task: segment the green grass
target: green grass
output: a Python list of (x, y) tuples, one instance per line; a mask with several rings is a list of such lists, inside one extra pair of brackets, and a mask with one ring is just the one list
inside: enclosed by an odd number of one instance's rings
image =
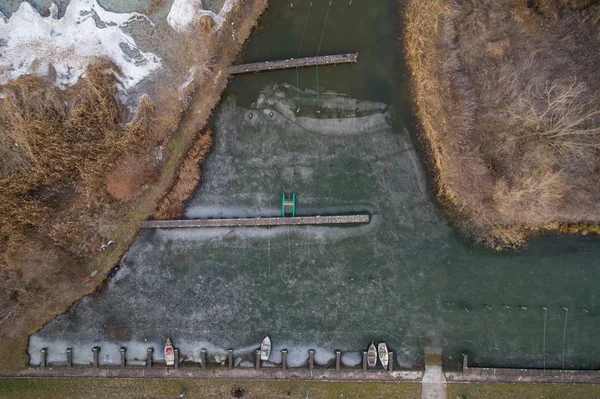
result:
[(600, 398), (600, 385), (588, 384), (526, 384), (504, 383), (448, 383), (447, 395), (448, 399), (454, 399), (463, 396), (469, 399), (529, 399), (538, 398), (548, 399), (552, 398), (569, 399), (583, 399)]
[(243, 390), (243, 399), (258, 398), (264, 399), (277, 398), (322, 399), (359, 398), (371, 399), (386, 398), (410, 399), (421, 398), (421, 383), (387, 382), (326, 382), (304, 381), (248, 381), (226, 380), (157, 379), (81, 378), (0, 378), (0, 398), (39, 399), (64, 399), (68, 398), (105, 399), (133, 398), (137, 399), (160, 398), (177, 398), (180, 392), (185, 391), (185, 398), (235, 398), (234, 393), (236, 389)]

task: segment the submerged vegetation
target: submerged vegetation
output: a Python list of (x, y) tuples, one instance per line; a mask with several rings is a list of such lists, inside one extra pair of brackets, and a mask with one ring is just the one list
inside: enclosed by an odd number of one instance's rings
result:
[[(210, 133), (200, 133), (227, 82), (226, 68), (234, 59), (266, 5), (266, 0), (246, 0), (237, 2), (228, 16), (229, 22), (217, 31), (198, 23), (183, 33), (173, 32), (165, 23), (149, 34), (171, 47), (164, 59), (165, 77), (143, 97), (133, 115), (118, 101), (119, 69), (108, 60), (98, 59), (89, 65), (84, 78), (64, 91), (55, 86), (52, 77), (25, 76), (2, 87), (0, 102), (0, 272), (0, 368), (23, 368), (27, 361), (25, 349), (28, 336), (84, 295), (93, 291), (104, 279), (107, 271), (117, 262), (135, 236), (140, 222), (153, 214), (157, 217), (177, 217), (200, 178), (199, 165), (209, 151), (212, 141)], [(191, 76), (185, 86), (175, 83), (185, 76)]]
[(448, 206), (462, 230), (476, 239), (496, 248), (512, 247), (524, 244), (530, 230), (553, 229), (558, 226), (583, 224), (588, 232), (600, 221), (598, 169), (600, 165), (600, 84), (597, 78), (597, 66), (600, 61), (600, 5), (587, 0), (513, 0), (470, 2), (447, 0), (408, 1), (404, 11), (406, 27), (404, 45), (412, 77), (416, 110), (420, 123), (423, 142), (429, 153), (440, 199)]

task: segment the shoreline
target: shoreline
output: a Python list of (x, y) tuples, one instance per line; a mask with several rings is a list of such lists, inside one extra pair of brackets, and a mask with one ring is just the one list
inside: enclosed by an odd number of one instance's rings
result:
[[(402, 43), (410, 73), (410, 81), (419, 140), (423, 148), (437, 198), (448, 217), (466, 237), (496, 250), (521, 248), (529, 239), (553, 233), (576, 235), (599, 234), (600, 228), (594, 203), (587, 199), (593, 183), (591, 175), (579, 166), (585, 160), (562, 158), (539, 142), (527, 141), (528, 135), (519, 131), (528, 129), (526, 118), (519, 113), (530, 112), (523, 106), (538, 82), (526, 70), (519, 75), (509, 68), (519, 68), (524, 51), (514, 37), (534, 43), (548, 29), (544, 24), (551, 21), (555, 29), (574, 29), (572, 10), (565, 10), (562, 17), (551, 17), (535, 13), (523, 6), (464, 6), (452, 8), (452, 2), (447, 0), (425, 0), (401, 5), (402, 19), (406, 28)], [(482, 15), (503, 12), (509, 15), (521, 12), (504, 32), (497, 33), (491, 28), (484, 31), (486, 37), (506, 35), (501, 41), (465, 38), (465, 31), (472, 28), (469, 10)], [(493, 70), (489, 74), (499, 80), (517, 74), (523, 85), (509, 93), (493, 94), (494, 86), (486, 81), (485, 68)], [(563, 84), (562, 77), (548, 74), (547, 79), (558, 86)], [(540, 53), (544, 55), (550, 39), (540, 45)], [(569, 97), (569, 106), (584, 108)], [(514, 136), (504, 133), (502, 129), (518, 131)], [(524, 24), (535, 32), (520, 32)], [(501, 148), (504, 141), (517, 148), (511, 148)], [(589, 111), (579, 109), (585, 120)], [(477, 59), (487, 67), (477, 67)], [(566, 148), (572, 143), (558, 142)], [(483, 42), (483, 50), (474, 46), (479, 44)], [(576, 90), (572, 85), (563, 90)], [(595, 147), (589, 147), (590, 155)], [(559, 62), (551, 58), (548, 62)]]
[[(107, 273), (122, 257), (138, 234), (140, 222), (151, 217), (161, 203), (167, 196), (178, 180), (181, 167), (189, 156), (193, 157), (198, 154), (188, 152), (197, 142), (203, 140), (202, 132), (228, 83), (230, 78), (226, 69), (233, 63), (258, 22), (260, 17), (268, 6), (268, 0), (239, 1), (229, 14), (222, 28), (218, 30), (214, 39), (217, 51), (216, 56), (214, 78), (204, 80), (193, 92), (191, 106), (183, 113), (177, 129), (169, 141), (164, 151), (166, 160), (160, 169), (160, 177), (149, 189), (145, 191), (116, 227), (113, 239), (116, 243), (108, 250), (96, 256), (84, 266), (90, 275), (81, 280), (88, 290), (84, 294), (71, 298), (69, 304), (57, 305), (57, 309), (47, 311), (43, 320), (31, 321), (15, 336), (3, 342), (0, 346), (1, 359), (0, 370), (26, 368), (28, 362), (27, 346), (30, 336), (56, 317), (66, 311), (77, 302), (101, 288)], [(170, 200), (170, 209), (180, 207), (188, 198), (181, 198), (176, 201)], [(235, 36), (232, 35), (231, 26), (235, 24)]]

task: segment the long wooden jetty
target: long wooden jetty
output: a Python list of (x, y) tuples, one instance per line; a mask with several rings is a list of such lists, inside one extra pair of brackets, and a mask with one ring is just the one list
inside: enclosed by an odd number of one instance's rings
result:
[(361, 214), (359, 215), (316, 216), (282, 217), (265, 217), (243, 218), (205, 219), (177, 220), (153, 220), (141, 221), (140, 228), (199, 228), (222, 227), (241, 227), (299, 225), (329, 225), (352, 224), (361, 224), (368, 223), (370, 219), (369, 214)]
[(349, 54), (330, 55), (313, 57), (299, 58), (292, 58), (284, 60), (270, 61), (237, 65), (232, 65), (227, 70), (229, 74), (239, 74), (253, 72), (291, 68), (306, 66), (339, 64), (342, 63), (354, 63), (358, 62), (358, 53), (353, 53)]

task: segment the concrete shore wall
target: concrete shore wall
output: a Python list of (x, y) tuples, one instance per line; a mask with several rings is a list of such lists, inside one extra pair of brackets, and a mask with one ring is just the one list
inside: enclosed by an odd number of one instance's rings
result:
[[(345, 367), (336, 361), (335, 365), (317, 367), (314, 363), (314, 351), (309, 350), (309, 363), (303, 367), (288, 367), (286, 363), (278, 364), (260, 361), (260, 355), (256, 356), (255, 364), (250, 367), (235, 366), (231, 355), (221, 364), (207, 364), (205, 353), (202, 364), (180, 362), (175, 366), (168, 367), (162, 362), (154, 362), (153, 353), (150, 347), (145, 364), (129, 365), (125, 358), (126, 350), (122, 349), (122, 365), (103, 365), (96, 356), (93, 363), (89, 365), (74, 365), (70, 362), (71, 352), (67, 350), (64, 363), (56, 364), (47, 364), (44, 355), (39, 366), (34, 366), (18, 371), (0, 371), (0, 377), (73, 377), (108, 378), (181, 378), (224, 379), (306, 380), (351, 381), (405, 381), (421, 382), (425, 373), (421, 370), (395, 370), (393, 356), (389, 369), (385, 371), (380, 364), (373, 368), (369, 368), (364, 364), (360, 367)], [(448, 383), (481, 382), (526, 383), (600, 383), (600, 370), (552, 370), (468, 367), (468, 356), (464, 356), (463, 371), (445, 371), (444, 375)], [(336, 350), (336, 358), (340, 358), (341, 352)], [(99, 352), (100, 348), (94, 347), (95, 353)]]
[(444, 372), (447, 382), (495, 382), (518, 383), (600, 383), (600, 370), (570, 370), (511, 368), (498, 368), (470, 367), (468, 364), (468, 355), (463, 353), (463, 366), (462, 371), (456, 372)]
[(120, 351), (121, 357), (120, 365), (112, 365), (103, 364), (100, 355), (102, 348), (96, 346), (89, 349), (94, 353), (92, 364), (72, 364), (73, 352), (71, 348), (66, 348), (64, 360), (47, 362), (48, 348), (43, 348), (40, 352), (40, 364), (20, 371), (0, 371), (0, 377), (51, 377), (132, 378), (192, 378), (215, 379), (262, 379), (285, 380), (290, 379), (313, 380), (368, 381), (420, 381), (424, 373), (419, 370), (394, 370), (395, 354), (390, 352), (390, 363), (386, 371), (381, 364), (371, 368), (366, 366), (366, 351), (363, 351), (363, 365), (355, 367), (343, 366), (341, 359), (342, 351), (335, 350), (335, 364), (317, 365), (314, 360), (315, 350), (308, 350), (308, 363), (301, 367), (289, 367), (287, 363), (287, 349), (281, 349), (282, 358), (279, 363), (261, 361), (259, 349), (254, 357), (254, 364), (238, 365), (233, 355), (233, 350), (228, 350), (226, 360), (219, 362), (211, 361), (206, 349), (202, 349), (202, 359), (200, 364), (193, 362), (185, 362), (178, 356), (179, 352), (175, 347), (176, 363), (172, 366), (166, 366), (164, 361), (155, 359), (154, 348), (149, 347), (144, 361), (140, 364), (139, 359), (127, 359), (127, 348), (122, 347)]

